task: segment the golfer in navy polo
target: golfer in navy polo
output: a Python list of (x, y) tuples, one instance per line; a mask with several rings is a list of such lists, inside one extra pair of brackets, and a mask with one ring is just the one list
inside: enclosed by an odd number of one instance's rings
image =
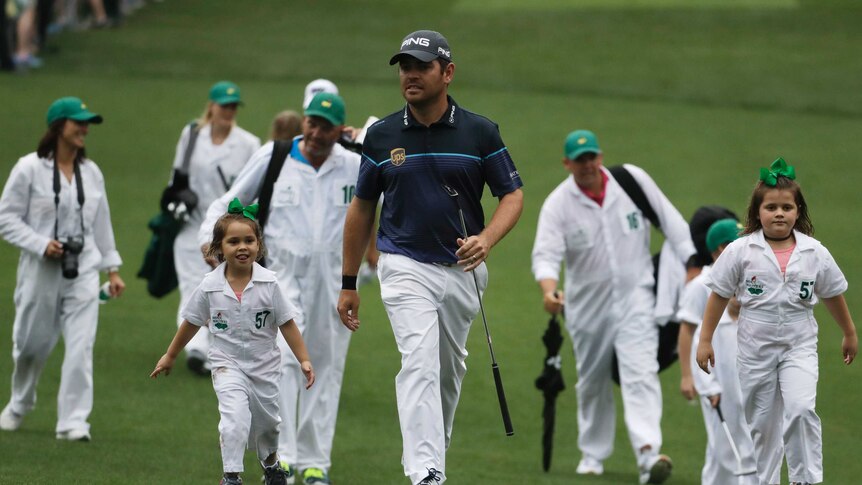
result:
[[(403, 467), (412, 484), (437, 484), (445, 482), (445, 451), (450, 442), (454, 416), (466, 367), (466, 342), (470, 326), (480, 307), (471, 270), (476, 272), (480, 293), (487, 287), (488, 275), (484, 262), (491, 250), (516, 223), (522, 211), (523, 199), (521, 180), (495, 123), (458, 106), (447, 92), (456, 70), (447, 40), (438, 32), (423, 30), (409, 34), (389, 63), (399, 65), (400, 88), (407, 105), (371, 126), (365, 138), (356, 195), (347, 211), (344, 234), (343, 282), (338, 307), (342, 321), (352, 332), (359, 328), (359, 296), (356, 290), (356, 277), (374, 220), (377, 200), (384, 194), (376, 246), (381, 252), (378, 268), (382, 297), (402, 359), (402, 367), (396, 378), (396, 395), (403, 442)], [(486, 227), (481, 202), (485, 184), (500, 202)], [(463, 211), (469, 237), (463, 238), (458, 207)]]

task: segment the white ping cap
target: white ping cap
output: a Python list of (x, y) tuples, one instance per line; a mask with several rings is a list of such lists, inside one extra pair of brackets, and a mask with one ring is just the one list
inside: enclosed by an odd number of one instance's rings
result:
[(314, 96), (322, 92), (334, 94), (338, 94), (338, 88), (334, 83), (326, 79), (321, 78), (313, 81), (308, 84), (305, 89), (303, 104), (303, 109), (307, 108)]

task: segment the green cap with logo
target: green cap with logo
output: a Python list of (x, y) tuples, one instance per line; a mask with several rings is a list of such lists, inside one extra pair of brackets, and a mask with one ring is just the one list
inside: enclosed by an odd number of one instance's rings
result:
[(98, 124), (103, 122), (102, 116), (88, 110), (86, 104), (80, 99), (76, 97), (63, 97), (55, 101), (51, 104), (47, 113), (47, 124), (50, 125), (57, 120), (62, 119), (67, 119)]
[(345, 105), (343, 100), (338, 94), (322, 92), (317, 94), (312, 98), (304, 112), (305, 116), (316, 116), (324, 118), (334, 125), (343, 125), (345, 121)]
[(242, 103), (240, 95), (240, 89), (236, 84), (229, 81), (221, 81), (214, 84), (211, 88), (209, 94), (209, 99), (216, 104), (223, 105), (235, 103)]
[(595, 134), (588, 130), (576, 130), (569, 134), (566, 139), (564, 147), (564, 154), (568, 159), (573, 160), (585, 153), (601, 153)]
[(722, 245), (732, 242), (738, 238), (740, 233), (744, 229), (739, 221), (731, 218), (726, 218), (714, 222), (708, 229), (706, 237), (706, 244), (707, 248), (710, 252), (714, 252)]

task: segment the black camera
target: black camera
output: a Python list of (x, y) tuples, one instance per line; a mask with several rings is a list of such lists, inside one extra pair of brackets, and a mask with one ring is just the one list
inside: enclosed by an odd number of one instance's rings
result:
[(61, 262), (62, 274), (64, 278), (73, 279), (77, 277), (79, 273), (78, 270), (79, 264), (78, 257), (81, 253), (84, 246), (83, 238), (69, 238), (68, 240), (62, 243), (63, 251)]

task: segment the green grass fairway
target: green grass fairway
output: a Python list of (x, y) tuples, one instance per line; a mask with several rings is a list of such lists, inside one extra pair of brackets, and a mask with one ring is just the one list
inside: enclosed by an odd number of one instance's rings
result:
[[(61, 443), (53, 439), (62, 348), (55, 350), (40, 381), (38, 406), (16, 434), (0, 432), (0, 484), (72, 483), (215, 484), (220, 476), (216, 400), (210, 383), (180, 367), (167, 380), (146, 378), (173, 335), (177, 294), (158, 301), (147, 296), (142, 282), (134, 277), (149, 239), (146, 222), (155, 213), (181, 127), (200, 113), (212, 82), (229, 78), (241, 86), (245, 102), (238, 123), (264, 139), (275, 112), (300, 106), (303, 86), (313, 78), (326, 77), (337, 83), (347, 102), (348, 123), (360, 126), (368, 115), (383, 116), (402, 107), (395, 69), (386, 64), (406, 33), (425, 27), (447, 35), (457, 67), (451, 93), (462, 106), (496, 120), (525, 182), (525, 208), (520, 223), (492, 253), (485, 305), (516, 431), (511, 439), (504, 436), (480, 320), (469, 338), (470, 358), (446, 469), (451, 484), (637, 484), (636, 468), (618, 404), (616, 452), (606, 463), (604, 477), (576, 477), (575, 366), (567, 336), (562, 366), (569, 388), (559, 397), (555, 457), (550, 474), (541, 472), (541, 394), (532, 386), (545, 356), (540, 338), (547, 322), (529, 265), (537, 215), (545, 196), (566, 176), (560, 163), (564, 136), (576, 127), (595, 130), (609, 165), (630, 161), (647, 169), (687, 219), (702, 204), (725, 204), (742, 215), (759, 169), (782, 155), (795, 167), (810, 206), (817, 237), (829, 248), (851, 283), (847, 298), (858, 325), (862, 318), (862, 270), (859, 180), (862, 145), (862, 56), (862, 9), (840, 0), (628, 1), (443, 1), (409, 4), (392, 0), (281, 1), (267, 0), (172, 0), (148, 5), (119, 29), (65, 34), (50, 39), (45, 68), (28, 76), (0, 75), (0, 175), (4, 182), (17, 158), (33, 150), (44, 130), (46, 108), (57, 96), (78, 95), (106, 120), (90, 130), (87, 151), (104, 171), (128, 295), (102, 307), (95, 357), (96, 392), (91, 444)], [(344, 383), (331, 475), (337, 485), (406, 484), (400, 463), (401, 443), (393, 389), (400, 359), (375, 285), (362, 288), (362, 328), (353, 338)], [(823, 424), (826, 484), (852, 485), (862, 476), (858, 442), (862, 411), (862, 361), (845, 368), (840, 359), (841, 332), (821, 307), (819, 411)], [(664, 451), (675, 460), (670, 485), (698, 484), (706, 440), (699, 408), (686, 404), (678, 392), (679, 372), (676, 365), (661, 376), (664, 393)], [(8, 400), (17, 248), (0, 246), (0, 407)], [(259, 480), (253, 453), (246, 454), (246, 484)], [(489, 214), (497, 202), (485, 197)]]

